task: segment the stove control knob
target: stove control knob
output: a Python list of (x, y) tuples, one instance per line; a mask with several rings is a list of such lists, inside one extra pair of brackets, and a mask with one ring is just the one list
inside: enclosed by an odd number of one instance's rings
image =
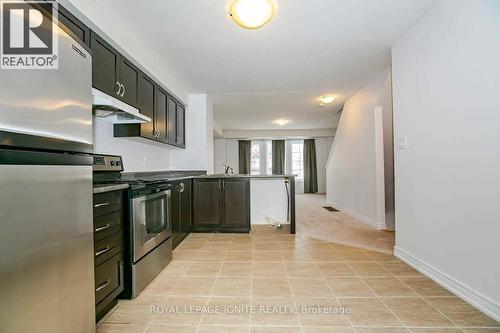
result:
[(111, 161), (110, 164), (111, 166), (115, 166), (115, 161)]

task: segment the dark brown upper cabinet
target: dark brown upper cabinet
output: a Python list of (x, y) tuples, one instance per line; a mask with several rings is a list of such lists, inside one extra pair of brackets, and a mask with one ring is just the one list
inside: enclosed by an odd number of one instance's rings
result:
[(173, 97), (157, 82), (149, 77), (136, 67), (132, 62), (122, 55), (93, 31), (87, 32), (78, 30), (78, 25), (73, 29), (84, 38), (90, 39), (90, 45), (92, 52), (92, 83), (93, 87), (105, 93), (139, 109), (140, 113), (150, 118), (152, 122), (140, 124), (114, 124), (114, 137), (141, 137), (182, 148), (185, 148), (185, 106)]
[(155, 119), (156, 139), (161, 142), (166, 142), (167, 138), (167, 104), (168, 94), (164, 90), (157, 86), (157, 95), (156, 108)]
[(178, 147), (185, 147), (185, 141), (184, 106), (171, 97), (165, 90), (158, 85), (153, 80), (143, 73), (140, 73), (138, 100), (138, 107), (141, 113), (152, 119), (151, 122), (140, 124), (118, 124), (114, 125), (114, 137), (136, 137), (138, 136), (159, 142), (174, 145)]
[(91, 37), (91, 41), (90, 45), (92, 50), (92, 81), (93, 87), (104, 92), (109, 95), (118, 99), (135, 107), (138, 107), (138, 98), (140, 71), (129, 61), (95, 33), (92, 30)]
[(176, 115), (176, 139), (175, 143), (181, 147), (185, 146), (185, 111), (184, 107), (180, 104), (177, 104)]
[(168, 96), (167, 107), (167, 142), (174, 144), (176, 143), (177, 133), (177, 102), (170, 96)]
[(92, 62), (92, 83), (93, 87), (104, 92), (114, 97), (118, 98), (119, 89), (118, 80), (118, 65), (120, 56), (118, 52), (96, 34), (92, 31), (91, 36)]
[(240, 178), (232, 179), (223, 178), (221, 179), (195, 179), (193, 183), (193, 231), (249, 232), (250, 228), (250, 184), (249, 179)]
[(120, 60), (118, 70), (118, 82), (121, 86), (121, 90), (119, 94), (119, 99), (130, 105), (134, 106), (138, 106), (138, 98), (139, 80), (141, 73), (133, 64), (123, 57), (120, 57)]
[(138, 105), (140, 113), (150, 118), (151, 122), (141, 124), (135, 126), (139, 127), (140, 135), (143, 137), (151, 139), (156, 139), (155, 117), (156, 105), (156, 89), (155, 82), (147, 76), (141, 73), (139, 84), (139, 101)]
[(167, 104), (167, 135), (166, 139), (168, 143), (180, 147), (185, 147), (185, 107), (180, 103), (176, 101), (173, 97), (169, 96)]
[(58, 7), (58, 18), (61, 23), (77, 37), (78, 37), (82, 43), (90, 47), (90, 40), (91, 30), (77, 18), (73, 15), (67, 10), (59, 4)]

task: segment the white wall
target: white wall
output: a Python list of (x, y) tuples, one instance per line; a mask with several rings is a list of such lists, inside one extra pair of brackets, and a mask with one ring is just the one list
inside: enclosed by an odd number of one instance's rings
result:
[(224, 173), (224, 169), (223, 164), (228, 165), (234, 169), (234, 173), (239, 173), (239, 167), (238, 144), (238, 140), (234, 139), (216, 138), (214, 141), (214, 165), (215, 173)]
[(251, 201), (251, 224), (268, 224), (266, 217), (273, 219), (274, 221), (283, 222), (287, 221), (287, 217), (288, 199), (284, 179), (251, 179), (250, 185)]
[(213, 135), (213, 110), (210, 100), (206, 94), (192, 94), (188, 96), (188, 106), (185, 113), (186, 129), (186, 149), (181, 149), (171, 148), (169, 166), (171, 170), (206, 170), (209, 174), (213, 173), (214, 163), (213, 165), (214, 153), (213, 146), (214, 142)]
[(113, 124), (94, 118), (93, 121), (93, 132), (94, 152), (104, 154), (121, 155), (123, 159), (124, 169), (129, 172), (138, 171), (161, 171), (168, 170), (169, 166), (169, 159), (170, 149), (165, 145), (141, 138), (113, 138)]
[(326, 168), (328, 159), (333, 142), (334, 138), (332, 137), (324, 137), (315, 139), (316, 157), (317, 168), (318, 186), (318, 193), (326, 193)]
[[(386, 228), (385, 219), (385, 209), (383, 163), (383, 137), (376, 137), (383, 134), (383, 123), (377, 123), (381, 128), (376, 128), (376, 109), (381, 111), (380, 117), (383, 117), (384, 110), (392, 110), (391, 99), (391, 71), (387, 69), (349, 99), (345, 104), (328, 161), (326, 173), (326, 187), (328, 203), (377, 228)], [(377, 173), (379, 162), (382, 162), (382, 174)], [(381, 146), (377, 147), (376, 142)]]
[(396, 150), (395, 162), (396, 224), (396, 253), (421, 269), (500, 321), (500, 240), (499, 206), (500, 198), (500, 105), (498, 96), (500, 91), (500, 2), (495, 0), (444, 0), (439, 3), (393, 46), (392, 53), (394, 97), (395, 138), (408, 137), (408, 150)]
[(221, 165), (226, 163), (226, 139), (220, 138), (214, 138), (214, 173), (216, 174), (220, 174), (225, 172), (224, 167), (225, 166)]

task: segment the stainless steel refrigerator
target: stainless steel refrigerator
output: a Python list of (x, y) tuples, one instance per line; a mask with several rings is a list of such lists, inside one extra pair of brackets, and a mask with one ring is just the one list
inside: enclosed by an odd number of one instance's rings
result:
[(0, 332), (75, 333), (86, 333), (95, 332), (92, 198), (92, 158), (84, 153), (92, 152), (91, 54), (87, 48), (76, 41), (61, 29), (58, 34), (59, 38), (59, 68), (51, 70), (0, 70)]

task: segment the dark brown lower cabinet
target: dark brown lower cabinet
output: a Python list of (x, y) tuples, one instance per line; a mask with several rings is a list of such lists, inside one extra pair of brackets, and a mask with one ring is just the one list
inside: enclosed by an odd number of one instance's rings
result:
[(124, 233), (123, 222), (124, 218), (123, 203), (125, 196), (124, 191), (113, 191), (94, 195), (94, 261), (96, 321), (98, 321), (112, 308), (116, 305), (118, 296), (124, 289), (124, 258), (123, 243)]
[(192, 220), (192, 182), (191, 178), (186, 180), (180, 180), (172, 183), (171, 207), (172, 235), (172, 245), (174, 249), (184, 240), (190, 232)]
[(221, 179), (206, 178), (193, 180), (193, 206), (194, 217), (192, 230), (202, 232), (216, 231), (223, 232), (248, 232), (250, 229), (250, 183), (249, 179), (242, 178), (228, 179), (227, 178)]

